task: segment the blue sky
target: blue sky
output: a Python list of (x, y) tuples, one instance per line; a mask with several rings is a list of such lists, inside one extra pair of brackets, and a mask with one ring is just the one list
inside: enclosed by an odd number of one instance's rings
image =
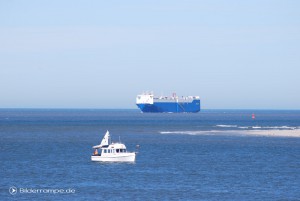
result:
[(135, 108), (135, 98), (137, 94), (146, 91), (153, 91), (158, 95), (168, 95), (176, 91), (178, 95), (200, 95), (203, 109), (300, 109), (300, 1), (280, 1), (272, 0), (232, 1), (228, 0), (218, 1), (182, 1), (81, 1), (77, 0), (63, 1), (50, 0), (46, 1), (15, 1), (0, 1), (0, 108)]

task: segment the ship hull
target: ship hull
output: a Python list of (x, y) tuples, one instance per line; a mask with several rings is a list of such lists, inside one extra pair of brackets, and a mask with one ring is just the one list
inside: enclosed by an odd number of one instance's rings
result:
[(200, 111), (200, 100), (194, 100), (191, 102), (155, 102), (152, 104), (147, 104), (143, 103), (137, 104), (137, 105), (142, 112), (147, 113), (185, 113), (183, 112), (190, 113), (196, 113)]
[(136, 157), (136, 153), (127, 153), (123, 154), (112, 154), (101, 156), (94, 156), (96, 155), (91, 156), (91, 160), (93, 161), (108, 162), (134, 162)]

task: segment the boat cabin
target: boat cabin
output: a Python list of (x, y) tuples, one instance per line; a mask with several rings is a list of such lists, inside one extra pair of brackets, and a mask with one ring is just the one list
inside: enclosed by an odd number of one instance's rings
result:
[(118, 154), (127, 153), (126, 146), (124, 144), (118, 143), (113, 143), (107, 146), (104, 146), (100, 148), (99, 147), (100, 151), (96, 148), (93, 155), (95, 156), (99, 156), (103, 155), (103, 156), (112, 154), (114, 155)]

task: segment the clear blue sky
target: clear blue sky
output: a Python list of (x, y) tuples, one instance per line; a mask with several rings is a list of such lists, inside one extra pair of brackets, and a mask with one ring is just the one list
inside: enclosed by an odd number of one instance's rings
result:
[(137, 94), (147, 90), (166, 95), (176, 92), (180, 95), (200, 95), (203, 109), (225, 108), (250, 109), (300, 109), (300, 1), (283, 0), (215, 1), (188, 0), (144, 1), (115, 1), (57, 0), (41, 1), (37, 0), (15, 1), (6, 1), (2, 0), (0, 6), (0, 108), (135, 108), (135, 98)]

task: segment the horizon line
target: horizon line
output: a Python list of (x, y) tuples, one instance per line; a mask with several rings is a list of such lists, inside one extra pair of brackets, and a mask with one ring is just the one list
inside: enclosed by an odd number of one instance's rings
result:
[[(50, 108), (44, 107), (15, 107), (1, 108), (0, 106), (0, 110), (22, 110), (31, 110), (29, 109), (36, 110), (140, 110), (137, 108), (88, 108), (80, 107), (76, 108), (58, 107), (48, 107)], [(300, 109), (281, 109), (283, 108), (276, 109), (266, 108), (262, 109), (252, 108), (226, 108), (228, 109), (220, 108), (204, 108), (206, 109), (201, 109), (200, 112), (204, 110), (204, 111), (209, 110), (254, 110), (259, 111), (268, 110), (293, 111), (299, 111)]]

